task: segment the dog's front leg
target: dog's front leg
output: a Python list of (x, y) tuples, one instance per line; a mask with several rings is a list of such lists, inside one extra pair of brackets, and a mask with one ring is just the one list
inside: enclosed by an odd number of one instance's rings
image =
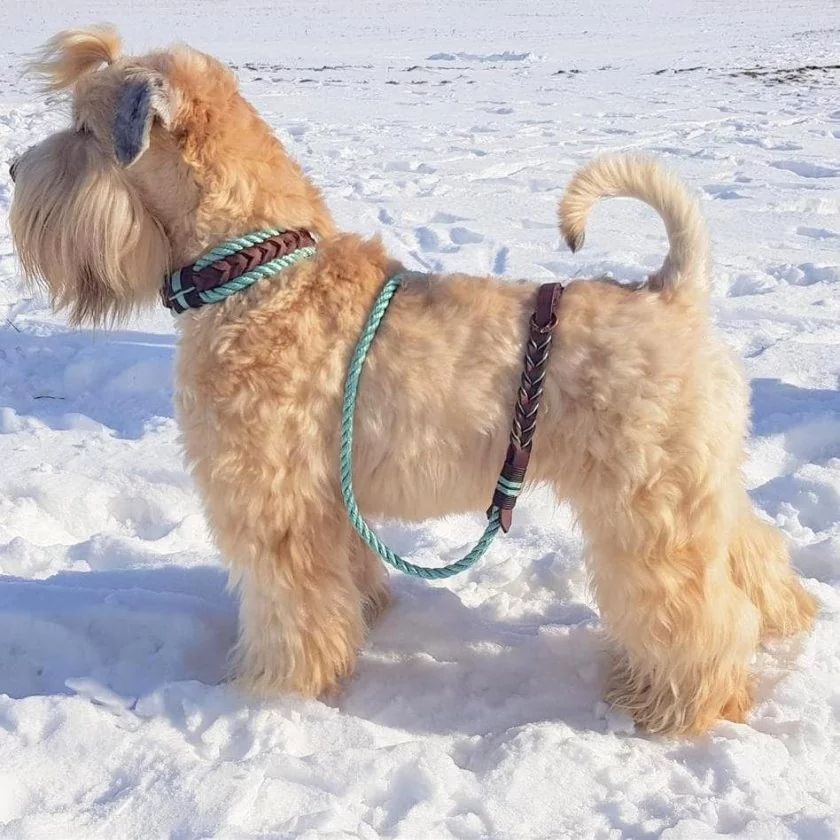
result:
[(239, 639), (234, 652), (236, 682), (247, 693), (265, 698), (291, 692), (313, 697), (332, 694), (338, 690), (341, 680), (352, 673), (365, 630), (364, 597), (360, 591), (352, 567), (351, 532), (339, 509), (331, 516), (321, 513), (309, 519), (294, 517), (299, 524), (280, 533), (269, 531), (247, 553), (249, 562), (234, 569), (241, 595)]
[(362, 600), (365, 623), (368, 629), (372, 628), (391, 604), (388, 572), (380, 558), (366, 545), (354, 531), (351, 537), (351, 564), (355, 582)]

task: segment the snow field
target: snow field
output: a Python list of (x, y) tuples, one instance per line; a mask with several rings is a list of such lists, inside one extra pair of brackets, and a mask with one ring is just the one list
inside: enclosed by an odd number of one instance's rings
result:
[[(381, 1), (352, 6), (315, 0), (301, 16), (283, 16), (261, 0), (116, 9), (100, 0), (53, 5), (12, 1), (10, 19), (0, 29), (0, 653), (0, 838), (128, 838), (613, 838), (821, 840), (840, 837), (840, 122), (836, 70), (798, 69), (838, 65), (835, 4), (746, 0), (737, 9), (700, 3), (581, 3), (429, 3), (423, 10)], [(573, 256), (559, 244), (555, 206), (573, 170), (600, 151), (645, 151), (662, 157), (699, 193), (714, 241), (715, 323), (742, 357), (752, 384), (754, 421), (746, 474), (755, 503), (788, 534), (795, 563), (824, 606), (812, 637), (773, 646), (757, 654), (758, 703), (747, 725), (720, 724), (708, 738), (686, 742), (644, 737), (599, 702), (606, 657), (582, 562), (582, 544), (570, 511), (538, 492), (521, 501), (513, 528), (470, 573), (441, 585), (393, 576), (397, 603), (372, 636), (345, 694), (333, 701), (246, 702), (224, 684), (225, 655), (236, 633), (236, 606), (179, 454), (170, 380), (175, 338), (169, 315), (153, 312), (112, 333), (72, 330), (21, 282), (6, 223), (12, 192), (6, 161), (64, 123), (64, 112), (18, 77), (25, 53), (62, 26), (106, 19), (121, 25), (130, 47), (158, 46), (178, 36), (235, 64), (245, 91), (323, 190), (341, 226), (381, 237), (410, 269), (463, 271), (550, 280), (607, 272), (633, 282), (660, 265), (666, 249), (661, 223), (645, 207), (613, 201), (595, 210), (584, 251)], [(421, 564), (457, 558), (483, 527), (477, 515), (413, 526), (381, 525), (387, 541)], [(270, 21), (258, 40), (229, 34), (234, 22)]]

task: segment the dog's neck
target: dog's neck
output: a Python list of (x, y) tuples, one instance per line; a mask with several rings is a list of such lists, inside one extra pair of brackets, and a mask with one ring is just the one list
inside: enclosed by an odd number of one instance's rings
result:
[(322, 240), (336, 234), (336, 227), (320, 191), (286, 150), (270, 128), (243, 99), (236, 97), (229, 104), (226, 119), (215, 122), (212, 133), (195, 132), (156, 138), (156, 142), (133, 166), (131, 170), (145, 205), (157, 219), (164, 230), (170, 246), (170, 265), (174, 268), (189, 264), (216, 245), (256, 230), (277, 229), (310, 231)]
[(178, 266), (193, 261), (218, 244), (254, 231), (274, 228), (284, 230), (307, 230), (322, 240), (336, 234), (336, 226), (319, 190), (288, 155), (280, 142), (270, 134), (257, 156), (244, 156), (232, 162), (204, 159), (203, 166), (194, 166), (192, 173), (198, 188), (198, 204), (193, 220), (193, 236), (187, 240), (191, 247), (184, 252), (173, 254), (173, 263)]

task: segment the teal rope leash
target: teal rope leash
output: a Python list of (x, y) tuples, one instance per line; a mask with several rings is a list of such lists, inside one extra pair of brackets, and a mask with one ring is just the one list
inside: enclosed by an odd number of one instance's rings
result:
[(352, 482), (352, 456), (355, 411), (361, 374), (367, 354), (390, 303), (402, 281), (402, 275), (396, 275), (386, 282), (375, 301), (351, 359), (345, 385), (342, 413), (340, 467), (342, 496), (352, 525), (364, 542), (386, 562), (401, 572), (421, 578), (434, 580), (448, 578), (471, 567), (485, 554), (498, 532), (500, 525), (498, 509), (492, 509), (485, 531), (474, 548), (462, 559), (440, 568), (429, 568), (416, 565), (405, 560), (389, 548), (371, 529), (359, 510)]

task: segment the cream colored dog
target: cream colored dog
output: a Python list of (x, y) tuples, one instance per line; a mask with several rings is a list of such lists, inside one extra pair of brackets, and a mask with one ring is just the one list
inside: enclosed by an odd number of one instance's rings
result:
[[(337, 231), (321, 196), (239, 91), (233, 74), (217, 60), (183, 46), (139, 57), (121, 56), (118, 34), (103, 28), (61, 33), (50, 42), (36, 67), (51, 89), (72, 91), (72, 125), (26, 152), (12, 168), (16, 186), (10, 221), (26, 277), (44, 281), (56, 306), (68, 308), (72, 322), (108, 322), (157, 301), (165, 271), (188, 264), (221, 241), (267, 227), (310, 230), (320, 239), (316, 256), (225, 301), (178, 317), (177, 405), (186, 456), (242, 602), (236, 673), (243, 688), (259, 695), (328, 693), (351, 673), (366, 631), (390, 599), (382, 566), (351, 529), (340, 497), (338, 460), (340, 410), (345, 368), (371, 304), (386, 278), (401, 269), (377, 241)], [(707, 237), (696, 205), (679, 183), (652, 161), (606, 157), (577, 173), (560, 205), (561, 230), (573, 250), (582, 244), (586, 217), (596, 199), (614, 194), (639, 198), (662, 214), (671, 243), (667, 260), (645, 289), (631, 290), (600, 278), (573, 283), (561, 300), (529, 479), (571, 503), (584, 529), (595, 594), (616, 655), (605, 698), (651, 732), (702, 732), (721, 717), (741, 721), (751, 704), (748, 664), (761, 638), (809, 629), (817, 606), (791, 571), (783, 537), (754, 514), (740, 475), (749, 400), (743, 375), (709, 327)], [(462, 276), (413, 278), (397, 293), (370, 355), (361, 387), (356, 424), (355, 484), (364, 515), (413, 520), (487, 508), (503, 461), (536, 285)]]

